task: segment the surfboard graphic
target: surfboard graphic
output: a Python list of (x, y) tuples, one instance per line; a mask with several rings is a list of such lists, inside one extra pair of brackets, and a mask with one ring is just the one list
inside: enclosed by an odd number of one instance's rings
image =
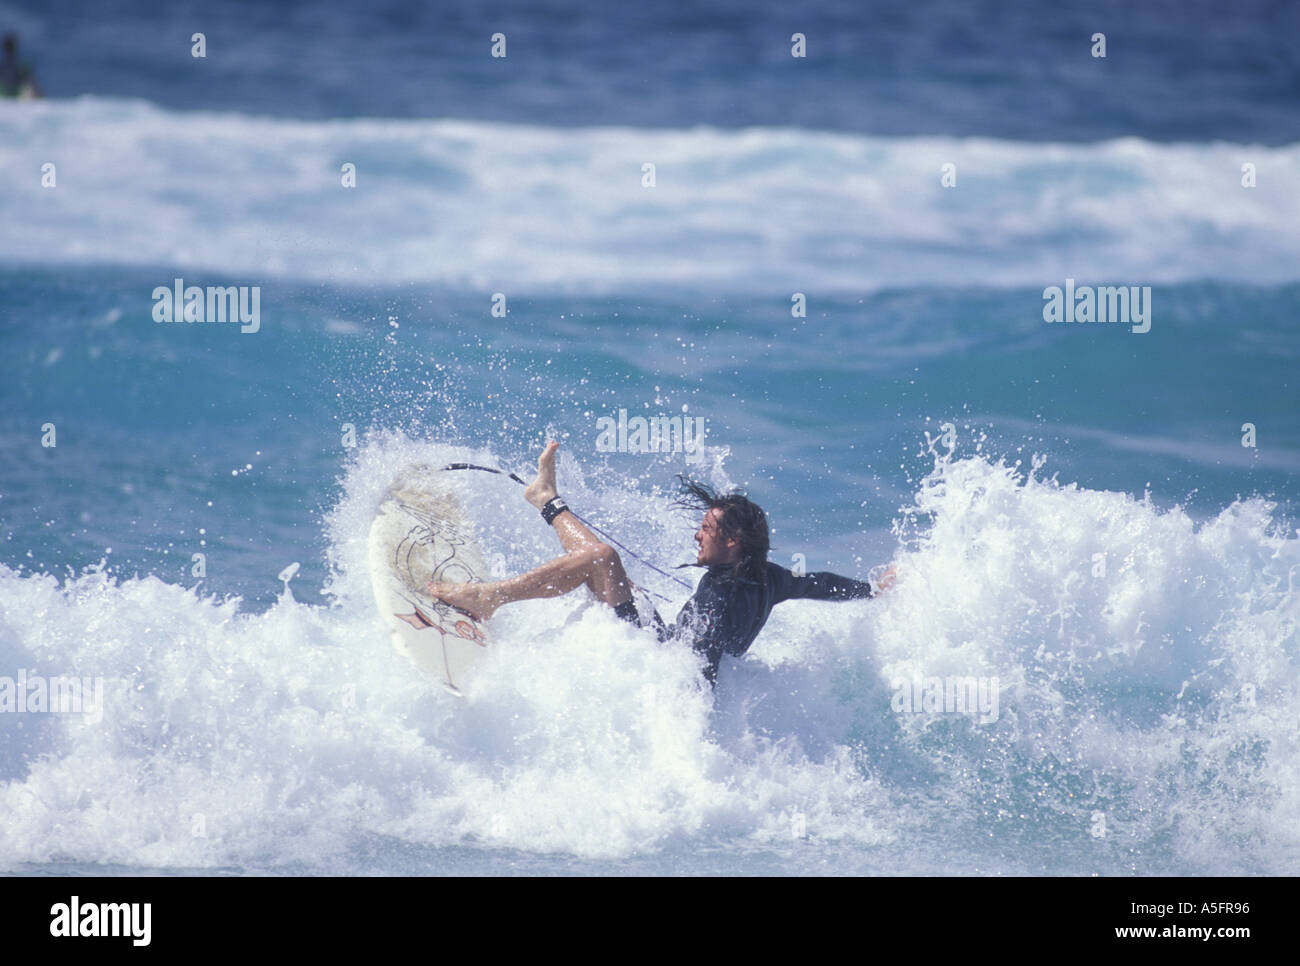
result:
[(369, 534), (369, 562), (377, 607), (391, 630), (393, 646), (420, 667), (437, 677), (451, 691), (459, 696), (466, 675), (488, 643), (482, 622), (434, 598), (425, 590), (428, 581), (479, 582), (486, 573), (481, 554), (457, 502), (435, 467), (411, 465), (400, 472), (382, 499)]

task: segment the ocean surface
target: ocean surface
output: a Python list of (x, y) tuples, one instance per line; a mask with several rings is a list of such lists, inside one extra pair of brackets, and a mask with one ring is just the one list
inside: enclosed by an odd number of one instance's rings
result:
[[(0, 872), (13, 874), (722, 875), (1274, 875), (1300, 872), (1300, 392), (1300, 6), (1283, 3), (1084, 3), (1048, 12), (989, 3), (667, 3), (618, 12), (596, 3), (0, 3), (0, 30), (15, 30), (48, 98), (0, 106)], [(776, 563), (867, 579), (893, 561), (901, 580), (877, 601), (783, 603), (745, 657), (725, 659), (711, 695), (691, 651), (634, 630), (579, 595), (503, 608), (463, 700), (448, 694), (391, 649), (371, 595), (365, 540), (380, 495), (402, 466), (467, 460), (526, 473), (548, 438), (561, 440), (560, 489), (572, 506), (652, 563), (693, 583), (695, 518), (672, 508), (677, 473), (744, 489), (769, 512)], [(496, 576), (517, 573), (556, 554), (554, 537), (504, 476), (451, 473)], [(702, 419), (701, 452), (604, 452), (597, 421), (621, 415)], [(256, 323), (155, 321), (176, 283), (257, 290)], [(1147, 320), (1046, 323), (1047, 288), (1125, 286)], [(17, 683), (75, 677), (103, 688), (92, 711), (17, 710)], [(914, 683), (961, 678), (993, 687), (995, 708), (908, 707)], [(629, 573), (671, 618), (690, 592), (628, 557)]]

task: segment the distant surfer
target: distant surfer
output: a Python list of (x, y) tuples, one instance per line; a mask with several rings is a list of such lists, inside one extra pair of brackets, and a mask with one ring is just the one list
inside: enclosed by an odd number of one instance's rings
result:
[(0, 59), (0, 96), (8, 98), (27, 99), (40, 98), (42, 94), (30, 66), (19, 59), (17, 36), (12, 33), (4, 34)]
[(891, 566), (873, 588), (870, 584), (826, 572), (799, 575), (768, 561), (769, 531), (763, 509), (739, 493), (719, 495), (707, 486), (683, 479), (683, 496), (678, 505), (704, 512), (695, 540), (699, 546), (697, 564), (706, 568), (705, 575), (671, 627), (653, 609), (648, 617), (639, 613), (620, 556), (577, 519), (557, 493), (555, 467), (558, 442), (550, 442), (539, 458), (537, 476), (524, 492), (526, 500), (541, 511), (544, 520), (553, 527), (566, 553), (524, 574), (500, 581), (480, 583), (428, 583), (431, 595), (484, 621), (503, 605), (522, 600), (555, 597), (585, 585), (597, 599), (610, 605), (619, 617), (637, 625), (653, 627), (661, 641), (674, 637), (688, 640), (705, 661), (704, 675), (714, 685), (722, 654), (741, 655), (749, 648), (776, 604), (792, 599), (845, 600), (871, 598), (894, 583), (895, 575)]

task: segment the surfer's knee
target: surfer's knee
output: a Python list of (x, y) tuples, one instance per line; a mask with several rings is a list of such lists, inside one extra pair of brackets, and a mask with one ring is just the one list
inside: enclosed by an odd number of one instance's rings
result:
[(581, 557), (592, 569), (607, 573), (622, 569), (621, 560), (616, 550), (608, 545), (598, 542), (586, 546), (577, 552)]
[(578, 561), (588, 587), (603, 599), (610, 592), (619, 590), (626, 582), (626, 575), (617, 551), (603, 543), (596, 542), (587, 545), (572, 554)]
[(586, 585), (597, 598), (613, 606), (629, 599), (628, 580), (619, 555), (612, 547), (602, 543), (594, 543), (580, 551), (585, 556), (587, 570)]

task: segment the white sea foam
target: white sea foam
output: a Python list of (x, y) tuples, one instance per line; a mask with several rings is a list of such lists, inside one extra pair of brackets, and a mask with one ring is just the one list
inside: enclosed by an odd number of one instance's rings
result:
[[(391, 649), (373, 610), (364, 552), (370, 517), (389, 478), (408, 462), (495, 461), (493, 452), (377, 434), (360, 446), (327, 523), (334, 605), (310, 608), (286, 596), (262, 614), (150, 578), (117, 580), (96, 570), (65, 581), (0, 569), (0, 668), (103, 677), (105, 712), (98, 724), (67, 715), (9, 715), (0, 720), (0, 867), (71, 860), (163, 867), (366, 869), (376, 841), (397, 852), (458, 845), (485, 855), (506, 849), (590, 859), (666, 856), (680, 869), (711, 848), (784, 857), (789, 849), (816, 849), (824, 868), (904, 873), (958, 868), (1200, 872), (1285, 871), (1300, 854), (1300, 760), (1296, 727), (1300, 551), (1260, 501), (1237, 502), (1206, 525), (1125, 495), (1061, 485), (978, 456), (940, 463), (918, 490), (914, 511), (899, 519), (901, 583), (880, 601), (783, 603), (746, 658), (724, 660), (716, 698), (702, 687), (693, 653), (634, 630), (578, 596), (506, 607), (492, 623), (492, 647), (457, 700)], [(615, 478), (593, 480), (565, 454), (559, 468), (567, 499), (659, 562), (688, 561), (693, 523), (668, 510), (668, 497)], [(455, 476), (498, 572), (515, 571), (554, 553), (553, 538), (508, 479), (467, 471)], [(997, 676), (1002, 688), (998, 720), (892, 713), (890, 680), (915, 674)], [(671, 619), (686, 592), (632, 564), (633, 577), (675, 599), (658, 606)]]
[[(896, 285), (1044, 286), (1072, 276), (1082, 284), (1149, 285), (1204, 278), (1276, 283), (1300, 279), (1300, 195), (1291, 189), (1300, 174), (1300, 145), (1158, 144), (1131, 138), (1095, 144), (1034, 144), (981, 139), (876, 137), (772, 128), (740, 130), (566, 129), (478, 122), (362, 119), (318, 122), (162, 109), (141, 101), (88, 98), (32, 104), (0, 104), (0, 167), (31, 176), (12, 180), (0, 198), (0, 216), (20, 229), (0, 236), (0, 259), (22, 262), (167, 266), (204, 285), (203, 272), (259, 282), (285, 276), (347, 284), (414, 282), (494, 291), (621, 292), (668, 285), (732, 292), (860, 292)], [(940, 187), (941, 165), (957, 165), (956, 187)], [(1256, 165), (1258, 187), (1241, 187), (1243, 163)], [(357, 187), (342, 187), (341, 165), (355, 164)], [(656, 187), (641, 187), (644, 163), (656, 164)], [(41, 187), (40, 171), (54, 163), (58, 186)]]

